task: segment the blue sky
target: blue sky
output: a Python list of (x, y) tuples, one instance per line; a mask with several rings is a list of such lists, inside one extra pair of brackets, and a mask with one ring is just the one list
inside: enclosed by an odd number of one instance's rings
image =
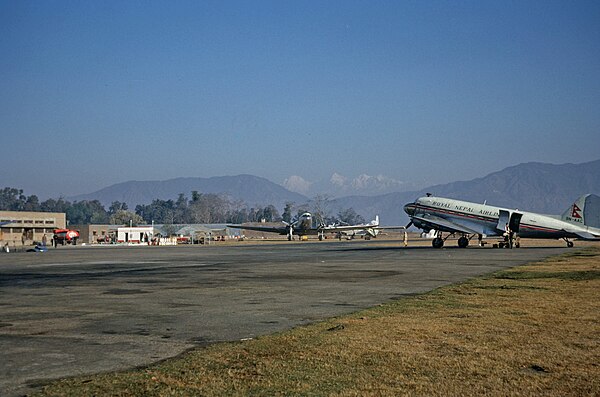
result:
[(314, 182), (336, 172), (351, 177), (361, 174), (383, 175), (403, 181), (436, 183), (470, 179), (522, 162), (577, 163), (600, 159), (600, 3), (596, 1), (458, 1), (253, 1), (147, 1), (0, 1), (0, 119), (3, 164), (0, 185), (20, 188), (43, 197), (87, 193), (115, 183), (131, 180), (160, 180), (183, 176), (203, 177), (249, 173), (280, 183), (293, 174)]

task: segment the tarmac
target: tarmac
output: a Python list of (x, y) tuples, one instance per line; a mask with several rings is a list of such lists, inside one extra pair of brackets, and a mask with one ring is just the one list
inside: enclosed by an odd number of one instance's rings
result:
[(60, 247), (44, 253), (0, 253), (0, 396), (16, 396), (30, 393), (52, 379), (138, 367), (181, 354), (188, 349), (222, 341), (232, 341), (255, 337), (371, 307), (388, 301), (426, 292), (438, 287), (502, 269), (540, 260), (566, 251), (563, 245), (508, 250), (478, 247), (433, 249), (429, 246), (403, 246), (401, 241), (327, 241), (323, 242), (278, 242), (255, 244), (161, 247), (120, 247), (112, 246)]

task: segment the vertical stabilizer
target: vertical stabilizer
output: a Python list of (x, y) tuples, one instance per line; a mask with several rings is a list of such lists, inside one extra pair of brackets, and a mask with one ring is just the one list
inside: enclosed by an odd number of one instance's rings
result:
[(561, 218), (564, 221), (584, 226), (589, 226), (597, 228), (600, 228), (600, 197), (592, 194), (586, 194), (573, 203), (563, 214)]
[(589, 227), (600, 228), (600, 196), (591, 194), (586, 196), (585, 202), (584, 219), (584, 224)]

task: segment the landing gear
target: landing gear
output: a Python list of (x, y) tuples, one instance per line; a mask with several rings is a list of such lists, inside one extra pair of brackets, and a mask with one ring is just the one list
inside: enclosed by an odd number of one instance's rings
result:
[(320, 231), (318, 234), (318, 238), (320, 242), (321, 241), (324, 239), (324, 232)]
[(469, 244), (469, 240), (467, 237), (463, 236), (458, 239), (458, 246), (461, 248), (466, 248)]
[(572, 248), (574, 245), (572, 241), (568, 240), (569, 239), (565, 237), (564, 240), (566, 243), (568, 248)]
[(432, 246), (435, 248), (442, 248), (444, 244), (444, 240), (442, 238), (438, 237), (437, 237), (432, 240)]

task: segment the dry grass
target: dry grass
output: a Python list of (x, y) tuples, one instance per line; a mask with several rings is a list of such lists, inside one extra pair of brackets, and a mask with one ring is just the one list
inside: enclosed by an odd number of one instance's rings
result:
[(188, 396), (193, 395), (331, 395), (339, 396), (396, 395), (558, 395), (600, 396), (600, 248), (587, 248), (546, 261), (505, 271), (457, 285), (442, 288), (425, 295), (396, 301), (349, 316), (249, 341), (214, 345), (141, 370), (62, 380), (44, 387), (40, 395)]

